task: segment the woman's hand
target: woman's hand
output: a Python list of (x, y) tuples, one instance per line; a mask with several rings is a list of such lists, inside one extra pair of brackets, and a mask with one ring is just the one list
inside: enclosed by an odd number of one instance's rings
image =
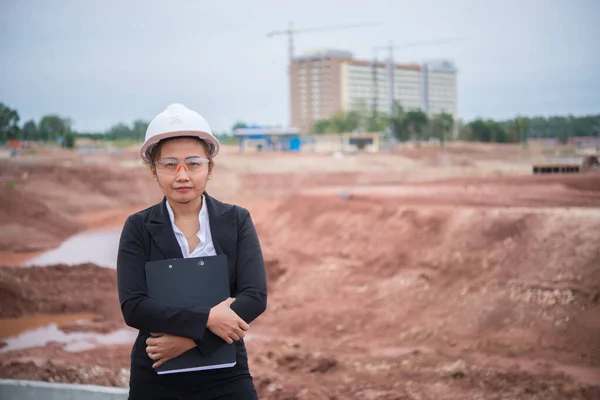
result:
[(209, 330), (229, 344), (242, 339), (245, 335), (249, 328), (249, 325), (234, 312), (229, 306), (236, 300), (232, 298), (229, 298), (215, 306), (210, 311), (207, 323), (207, 327)]
[(152, 333), (152, 337), (148, 338), (146, 341), (147, 346), (146, 351), (148, 355), (152, 360), (156, 361), (152, 367), (157, 368), (165, 362), (180, 355), (185, 352), (196, 346), (195, 342), (191, 339), (167, 334), (157, 333)]

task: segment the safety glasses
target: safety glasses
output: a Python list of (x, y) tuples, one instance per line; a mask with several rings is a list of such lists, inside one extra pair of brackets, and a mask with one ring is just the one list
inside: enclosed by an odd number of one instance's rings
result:
[(161, 159), (156, 162), (156, 169), (160, 172), (169, 175), (173, 175), (177, 174), (182, 166), (188, 174), (195, 174), (201, 171), (209, 164), (210, 160), (206, 158), (198, 157), (190, 157), (180, 162), (177, 158), (165, 158)]

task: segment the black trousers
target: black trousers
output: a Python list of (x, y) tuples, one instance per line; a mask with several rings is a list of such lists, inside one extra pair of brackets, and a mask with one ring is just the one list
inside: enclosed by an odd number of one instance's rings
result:
[(130, 381), (130, 385), (129, 400), (258, 400), (258, 396), (254, 386), (252, 377), (248, 376), (233, 380), (226, 385), (222, 385), (206, 389), (183, 387), (167, 387), (146, 380), (142, 381)]

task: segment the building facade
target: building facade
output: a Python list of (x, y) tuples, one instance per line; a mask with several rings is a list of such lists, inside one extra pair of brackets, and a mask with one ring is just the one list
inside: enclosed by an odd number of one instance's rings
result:
[[(315, 121), (329, 119), (339, 112), (357, 111), (371, 113), (375, 110), (389, 114), (390, 110), (389, 75), (387, 63), (376, 63), (369, 61), (354, 59), (350, 52), (324, 49), (294, 59), (291, 68), (290, 80), (291, 108), (291, 125), (299, 128), (303, 134), (310, 133)], [(432, 63), (408, 65), (395, 64), (394, 68), (393, 81), (393, 98), (406, 110), (422, 109), (431, 116), (441, 112), (447, 112), (457, 117), (457, 106), (456, 69), (449, 61)]]
[(423, 81), (422, 90), (423, 111), (432, 116), (444, 112), (451, 114), (457, 120), (458, 112), (457, 71), (453, 64), (447, 61), (439, 61), (437, 62), (427, 63), (422, 66), (422, 77)]

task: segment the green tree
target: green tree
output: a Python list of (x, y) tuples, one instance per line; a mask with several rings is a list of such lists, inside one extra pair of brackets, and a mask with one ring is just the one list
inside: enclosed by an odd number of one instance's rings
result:
[(105, 135), (108, 140), (126, 139), (135, 138), (135, 133), (126, 124), (122, 123), (118, 123), (118, 124), (113, 126), (107, 131)]
[(505, 143), (509, 141), (509, 138), (503, 124), (492, 120), (477, 119), (468, 124), (471, 134), (471, 140), (485, 142), (494, 142)]
[(389, 117), (384, 113), (375, 113), (369, 117), (366, 124), (366, 130), (370, 132), (380, 132), (384, 131), (387, 126), (389, 125), (390, 121)]
[(133, 124), (132, 131), (133, 134), (138, 142), (143, 142), (148, 125), (148, 122), (141, 120), (135, 120)]
[(506, 129), (507, 141), (513, 143), (515, 143), (519, 141), (520, 134), (519, 129), (519, 127), (515, 120), (511, 121), (509, 121), (506, 125)]
[(361, 122), (361, 114), (357, 111), (350, 111), (345, 114), (345, 122), (344, 126), (345, 130), (341, 133), (347, 133), (356, 131), (360, 126)]
[(406, 114), (403, 108), (399, 102), (395, 103), (394, 117), (390, 119), (390, 123), (392, 131), (395, 137), (399, 140), (405, 141), (409, 139), (409, 133), (407, 129), (405, 120)]
[(503, 125), (498, 122), (489, 119), (486, 123), (489, 129), (492, 142), (505, 143), (509, 142), (507, 133)]
[(63, 118), (57, 115), (48, 115), (43, 117), (40, 121), (38, 128), (41, 139), (47, 141), (55, 141), (59, 137), (64, 137), (66, 133), (71, 131), (70, 127), (71, 121), (67, 118)]
[(345, 113), (341, 112), (337, 112), (330, 120), (328, 132), (331, 133), (341, 133), (345, 131), (345, 124), (346, 120)]
[(527, 127), (526, 131), (528, 135), (534, 138), (557, 138), (562, 142), (566, 143), (570, 137), (577, 136), (581, 137), (590, 136), (595, 136), (600, 128), (600, 115), (590, 115), (581, 117), (567, 116), (553, 116), (548, 118), (542, 117), (535, 117), (527, 118)]
[(37, 126), (35, 122), (35, 120), (31, 119), (24, 124), (22, 128), (22, 136), (24, 140), (28, 140), (32, 141), (39, 140), (39, 134)]
[(241, 121), (238, 121), (233, 125), (232, 130), (233, 131), (237, 129), (240, 129), (247, 128), (247, 124), (246, 123)]
[(407, 112), (404, 118), (404, 124), (411, 138), (417, 142), (422, 139), (422, 135), (428, 123), (428, 118), (426, 114), (420, 110), (415, 111), (411, 111)]
[(71, 149), (73, 149), (75, 146), (75, 140), (76, 142), (75, 136), (73, 132), (70, 131), (65, 134), (64, 145), (64, 147)]
[(441, 146), (444, 147), (445, 143), (449, 136), (454, 126), (454, 119), (452, 115), (447, 113), (442, 113), (434, 116), (430, 123), (433, 136), (439, 138), (441, 142)]
[(529, 129), (529, 119), (524, 117), (517, 117), (514, 122), (517, 129), (518, 137), (518, 142), (523, 143), (523, 144), (527, 142)]
[(312, 132), (312, 133), (319, 134), (324, 134), (328, 132), (329, 130), (330, 120), (318, 120), (313, 123)]
[(473, 140), (472, 135), (472, 133), (469, 125), (464, 123), (464, 121), (459, 119), (457, 123), (458, 135), (458, 139), (464, 141), (469, 141)]
[(0, 142), (4, 142), (9, 139), (19, 139), (21, 132), (18, 126), (19, 119), (20, 119), (18, 112), (0, 103)]
[(476, 119), (468, 124), (469, 129), (471, 134), (471, 140), (485, 142), (492, 142), (492, 135), (491, 130), (489, 126), (485, 120), (481, 119)]
[(338, 112), (329, 120), (328, 133), (347, 133), (355, 131), (358, 129), (361, 121), (360, 113), (356, 111), (350, 111), (346, 113), (344, 112)]
[(527, 118), (519, 116), (505, 124), (504, 123), (505, 127), (507, 136), (507, 142), (517, 143), (518, 142), (524, 144), (527, 140), (529, 133), (529, 119)]

